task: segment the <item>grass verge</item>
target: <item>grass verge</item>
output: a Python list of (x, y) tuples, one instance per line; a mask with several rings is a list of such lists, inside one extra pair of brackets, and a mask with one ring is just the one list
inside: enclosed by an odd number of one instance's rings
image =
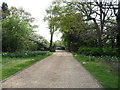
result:
[(32, 64), (40, 60), (45, 58), (46, 57), (51, 55), (53, 53), (48, 53), (50, 54), (38, 55), (29, 57), (21, 58), (14, 58), (6, 57), (2, 57), (2, 80), (3, 80), (9, 77), (19, 71)]
[[(103, 61), (96, 60), (98, 59), (94, 57), (94, 59), (92, 58), (91, 60), (89, 59), (90, 57), (85, 56), (73, 53), (73, 54), (77, 61), (78, 61), (91, 73), (104, 88), (118, 88), (118, 63), (117, 61), (115, 65), (114, 63), (114, 65), (110, 63), (110, 61), (106, 63), (103, 59)], [(86, 62), (86, 64), (83, 64), (83, 62)]]

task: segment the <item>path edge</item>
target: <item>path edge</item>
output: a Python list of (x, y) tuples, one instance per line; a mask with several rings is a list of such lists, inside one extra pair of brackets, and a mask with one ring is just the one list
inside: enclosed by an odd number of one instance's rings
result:
[(15, 73), (9, 77), (5, 79), (0, 81), (2, 83), (3, 83), (14, 76), (20, 73), (26, 69), (27, 69), (35, 64), (39, 62), (52, 56), (54, 54), (51, 55), (46, 57), (38, 61), (37, 61), (34, 63), (27, 66), (23, 69)]

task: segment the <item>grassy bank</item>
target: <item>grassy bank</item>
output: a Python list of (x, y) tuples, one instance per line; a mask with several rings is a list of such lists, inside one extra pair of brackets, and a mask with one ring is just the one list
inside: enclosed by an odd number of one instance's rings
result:
[[(112, 57), (110, 57), (113, 59), (109, 60), (111, 58), (100, 57), (98, 57), (86, 56), (73, 53), (73, 54), (76, 59), (77, 60), (93, 75), (100, 83), (104, 88), (118, 88), (118, 65), (120, 58)], [(111, 60), (114, 59), (115, 59), (116, 58), (116, 60)], [(82, 63), (85, 62), (85, 64)]]
[(52, 54), (53, 53), (48, 52), (45, 54), (39, 55), (41, 54), (37, 55), (32, 56), (34, 55), (32, 55), (28, 57), (29, 56), (23, 57), (12, 57), (6, 56), (8, 57), (4, 56), (2, 58), (2, 80), (3, 80), (9, 77), (19, 71), (32, 64), (48, 56)]
[(2, 80), (2, 56), (0, 54), (0, 80)]

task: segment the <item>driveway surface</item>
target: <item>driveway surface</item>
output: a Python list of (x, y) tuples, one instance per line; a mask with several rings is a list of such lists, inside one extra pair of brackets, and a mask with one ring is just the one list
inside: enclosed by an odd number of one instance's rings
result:
[(34, 64), (29, 67), (18, 73), (12, 77), (11, 77), (4, 82), (2, 83), (2, 87), (5, 88), (100, 88), (101, 86), (99, 84), (87, 70), (83, 68), (81, 64), (75, 60), (71, 53), (66, 52), (62, 51), (57, 51), (52, 55)]

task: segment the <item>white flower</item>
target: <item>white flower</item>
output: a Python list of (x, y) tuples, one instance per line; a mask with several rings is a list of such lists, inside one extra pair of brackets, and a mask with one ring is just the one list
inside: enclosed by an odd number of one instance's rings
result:
[(33, 58), (32, 60), (34, 60)]
[(82, 62), (82, 64), (88, 64), (86, 62)]
[(28, 55), (26, 52), (25, 55)]

